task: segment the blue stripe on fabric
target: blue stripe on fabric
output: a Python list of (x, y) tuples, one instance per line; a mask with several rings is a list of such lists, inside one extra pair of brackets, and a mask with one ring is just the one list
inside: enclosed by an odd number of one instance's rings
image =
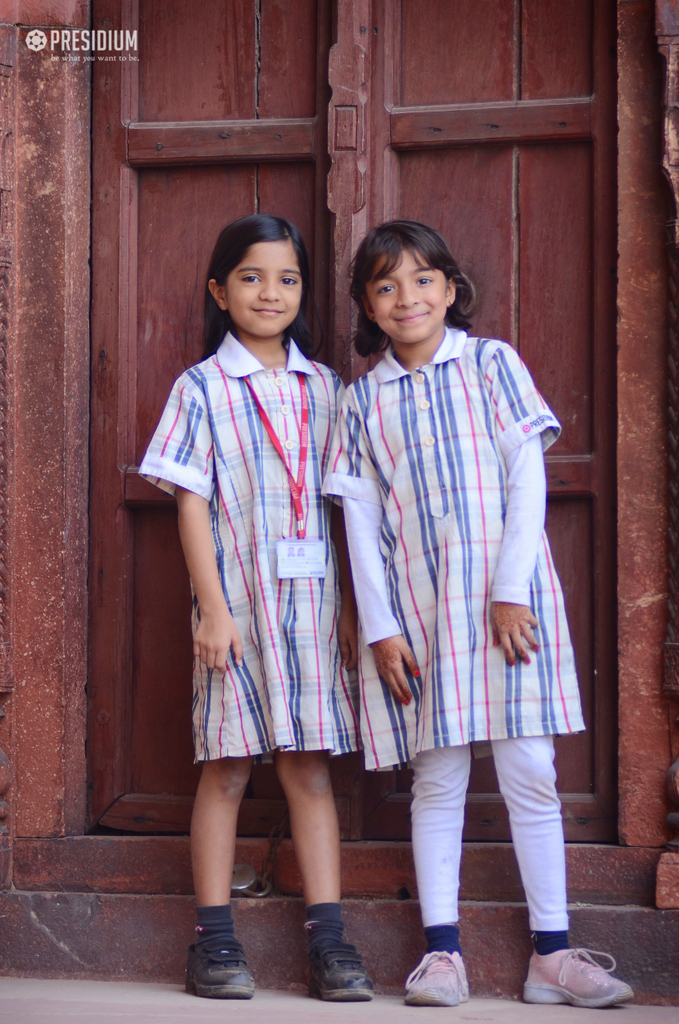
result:
[[(558, 732), (553, 696), (554, 668), (552, 662), (551, 637), (543, 635), (539, 636), (540, 644), (540, 649), (536, 657), (541, 698), (541, 720), (546, 732)], [(544, 594), (539, 567), (539, 556), (530, 590), (534, 601), (534, 613), (541, 626), (545, 621)], [(555, 621), (556, 623), (559, 610), (555, 608)]]
[(495, 435), (495, 419), (492, 408), (492, 399), (482, 362), (487, 347), (490, 343), (485, 339), (478, 339), (475, 349), (475, 359), (479, 388), (479, 392), (483, 402), (486, 434), (497, 460), (498, 484), (498, 489), (501, 499), (501, 510), (503, 525), (506, 518), (506, 510), (507, 500), (505, 462), (497, 443)]
[(459, 533), (462, 541), (461, 550), (465, 591), (465, 605), (469, 643), (469, 727), (471, 736), (475, 735), (475, 672), (478, 637), (474, 619), (472, 598), (473, 592), (473, 561), (472, 532), (467, 493), (467, 484), (464, 458), (453, 398), (453, 389), (451, 373), (461, 376), (458, 360), (452, 360), (442, 365), (442, 376), (445, 386), (443, 396), (444, 400), (440, 404), (441, 416), (445, 416), (446, 435), (451, 439), (452, 457), (449, 468), (451, 474), (450, 489)]
[(263, 711), (259, 698), (255, 681), (244, 658), (242, 666), (235, 665), (230, 669), (236, 675), (241, 687), (241, 691), (244, 695), (247, 715), (242, 716), (246, 719), (249, 714), (250, 722), (255, 728), (255, 732), (260, 745), (265, 747), (269, 745), (270, 741)]
[(301, 677), (301, 665), (296, 642), (296, 624), (294, 594), (294, 585), (298, 581), (290, 579), (285, 607), (282, 616), (283, 635), (286, 647), (286, 665), (288, 676), (288, 703), (291, 719), (294, 746), (300, 750), (305, 750), (301, 715), (301, 709), (302, 687), (300, 683)]
[(173, 461), (178, 464), (183, 466), (187, 465), (190, 461), (197, 444), (197, 431), (203, 416), (203, 411), (201, 406), (195, 397), (191, 396), (186, 415), (186, 423), (185, 432), (177, 448), (173, 457)]
[[(519, 422), (530, 414), (524, 403), (521, 393), (512, 370), (502, 349), (498, 349), (493, 356), (497, 366), (497, 375), (508, 401), (509, 409), (514, 418), (515, 422)], [(513, 395), (514, 401), (510, 400)]]
[(361, 426), (360, 419), (352, 409), (348, 408), (345, 415), (347, 438), (347, 442), (345, 448), (346, 457), (348, 462), (348, 468), (347, 475), (351, 477), (361, 477), (361, 470), (363, 458), (360, 448), (361, 440)]
[[(421, 550), (434, 594), (435, 603), (438, 604), (438, 567), (434, 561), (433, 552), (439, 553), (435, 519), (431, 512), (428, 487), (417, 420), (417, 413), (411, 376), (407, 375), (399, 379), (400, 401), (400, 415), (406, 457), (415, 496), (421, 543)], [(433, 719), (435, 742), (437, 746), (447, 745), (447, 725), (446, 716), (440, 714), (441, 703), (446, 704), (442, 686), (442, 668), (439, 657), (431, 651), (429, 667), (432, 684)]]
[[(376, 399), (371, 390), (371, 379), (367, 374), (352, 384), (350, 388), (359, 410), (358, 419), (364, 423), (364, 431), (363, 438), (371, 465), (377, 474), (379, 484), (387, 499), (391, 491), (391, 487), (379, 460), (376, 456), (368, 426)], [(382, 439), (378, 424), (375, 424), (381, 445)]]

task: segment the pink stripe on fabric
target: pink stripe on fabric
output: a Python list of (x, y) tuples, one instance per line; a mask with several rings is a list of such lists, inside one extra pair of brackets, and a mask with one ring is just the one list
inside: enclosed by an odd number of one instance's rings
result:
[(160, 457), (163, 457), (178, 421), (182, 408), (182, 400), (185, 389), (183, 385), (180, 390), (179, 398), (179, 402), (176, 415), (170, 431), (165, 440), (162, 448)]
[(543, 535), (543, 547), (545, 551), (546, 558), (549, 575), (553, 606), (555, 610), (554, 618), (555, 626), (555, 648), (556, 674), (563, 713), (568, 731), (572, 731), (568, 715), (566, 703), (563, 692), (560, 669), (561, 653), (561, 648), (559, 624), (559, 617), (557, 603), (557, 594), (552, 567), (552, 562), (544, 533)]
[(488, 681), (488, 617), (489, 575), (488, 550), (485, 507), (483, 497), (483, 491), (476, 433), (470, 397), (464, 378), (458, 365), (458, 371), (465, 397), (467, 408), (474, 451), (477, 474), (477, 483), (478, 495), (481, 511), (484, 559), (484, 590), (483, 623), (484, 636), (483, 657), (487, 736), (491, 736), (490, 715), (490, 705)]
[(204, 473), (204, 475), (207, 475), (209, 467), (210, 458), (214, 449), (214, 441), (211, 445), (206, 457), (206, 463)]
[(359, 672), (360, 679), (361, 699), (361, 703), (366, 724), (368, 729), (370, 740), (370, 744), (374, 760), (379, 766), (379, 761), (369, 710), (365, 692), (365, 673)]
[(380, 428), (380, 435), (383, 443), (386, 449), (393, 466), (395, 469), (396, 465), (394, 456), (389, 447), (386, 440), (386, 435), (382, 415), (382, 410), (378, 391), (375, 402)]
[(416, 602), (415, 595), (410, 576), (408, 550), (406, 546), (403, 528), (403, 523), (404, 517), (402, 508), (395, 496), (393, 488), (390, 494), (399, 515), (399, 534), (404, 557), (404, 561), (407, 583), (410, 594), (411, 602), (413, 608), (420, 626), (425, 645), (427, 665), (429, 663), (429, 643), (425, 627)]
[(199, 703), (199, 708), (201, 728), (196, 730), (196, 735), (201, 745), (201, 753), (205, 753), (205, 745), (203, 742), (203, 730), (202, 726), (203, 720), (203, 715), (202, 710), (204, 706), (205, 698), (205, 687), (203, 681), (203, 665), (199, 656), (194, 654), (194, 676), (196, 672), (195, 664), (197, 661), (199, 682), (198, 681)]

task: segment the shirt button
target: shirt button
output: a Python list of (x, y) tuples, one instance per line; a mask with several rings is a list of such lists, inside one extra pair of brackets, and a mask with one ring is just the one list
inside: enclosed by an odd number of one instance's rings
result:
[(419, 408), (422, 410), (426, 410), (430, 408), (430, 402), (427, 400), (422, 400), (419, 404)]
[(284, 442), (284, 447), (289, 451), (293, 449), (294, 447), (294, 443), (292, 440), (288, 440)]
[(284, 383), (284, 379), (280, 376), (276, 376), (274, 379), (274, 384), (279, 387), (282, 387)]
[(425, 379), (425, 375), (419, 372), (418, 372), (415, 377), (416, 382), (419, 383), (424, 383)]
[(284, 415), (288, 415), (290, 411), (289, 407), (287, 405), (283, 405), (281, 408), (281, 413)]
[(424, 441), (425, 445), (430, 447), (434, 445), (435, 443), (435, 439), (434, 437), (430, 435), (430, 436), (426, 437)]

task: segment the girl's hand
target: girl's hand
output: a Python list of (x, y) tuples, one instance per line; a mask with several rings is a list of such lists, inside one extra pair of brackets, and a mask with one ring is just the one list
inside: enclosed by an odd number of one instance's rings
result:
[(524, 639), (535, 653), (540, 650), (531, 628), (538, 626), (538, 622), (529, 607), (516, 604), (501, 602), (493, 602), (491, 606), (491, 615), (493, 627), (494, 646), (501, 645), (507, 662), (513, 666), (517, 656), (527, 664), (531, 664)]
[(396, 635), (376, 642), (370, 645), (374, 655), (376, 666), (380, 675), (398, 701), (403, 704), (409, 704), (412, 694), (406, 679), (403, 663), (407, 666), (412, 675), (418, 677), (420, 673), (415, 657), (402, 635)]
[(343, 667), (347, 670), (352, 670), (356, 668), (358, 661), (358, 625), (356, 604), (352, 596), (351, 600), (342, 600), (340, 614), (338, 620), (338, 641)]
[(230, 648), (233, 652), (233, 656), (237, 666), (241, 666), (243, 662), (243, 647), (241, 638), (232, 616), (226, 607), (217, 613), (201, 613), (201, 618), (194, 636), (193, 653), (210, 669), (214, 669), (223, 674), (226, 670), (226, 661)]

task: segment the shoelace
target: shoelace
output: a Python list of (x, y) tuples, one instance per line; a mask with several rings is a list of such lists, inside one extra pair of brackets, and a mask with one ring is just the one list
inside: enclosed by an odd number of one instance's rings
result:
[[(607, 973), (612, 973), (616, 967), (616, 960), (612, 955), (605, 952), (591, 950), (584, 948), (574, 948), (568, 950), (563, 959), (559, 975), (558, 982), (560, 986), (564, 986), (566, 976), (565, 972), (567, 964), (572, 960), (579, 960), (583, 962), (583, 969), (587, 966), (592, 966)], [(602, 957), (606, 957), (611, 963), (611, 967), (605, 967), (594, 960), (593, 956)]]
[(462, 981), (459, 973), (458, 966), (453, 959), (452, 955), (444, 951), (435, 951), (426, 955), (418, 966), (409, 976), (406, 981), (406, 988), (408, 988), (422, 977), (427, 972), (431, 974), (438, 973), (447, 973), (452, 964), (458, 976), (458, 980), (461, 985)]

